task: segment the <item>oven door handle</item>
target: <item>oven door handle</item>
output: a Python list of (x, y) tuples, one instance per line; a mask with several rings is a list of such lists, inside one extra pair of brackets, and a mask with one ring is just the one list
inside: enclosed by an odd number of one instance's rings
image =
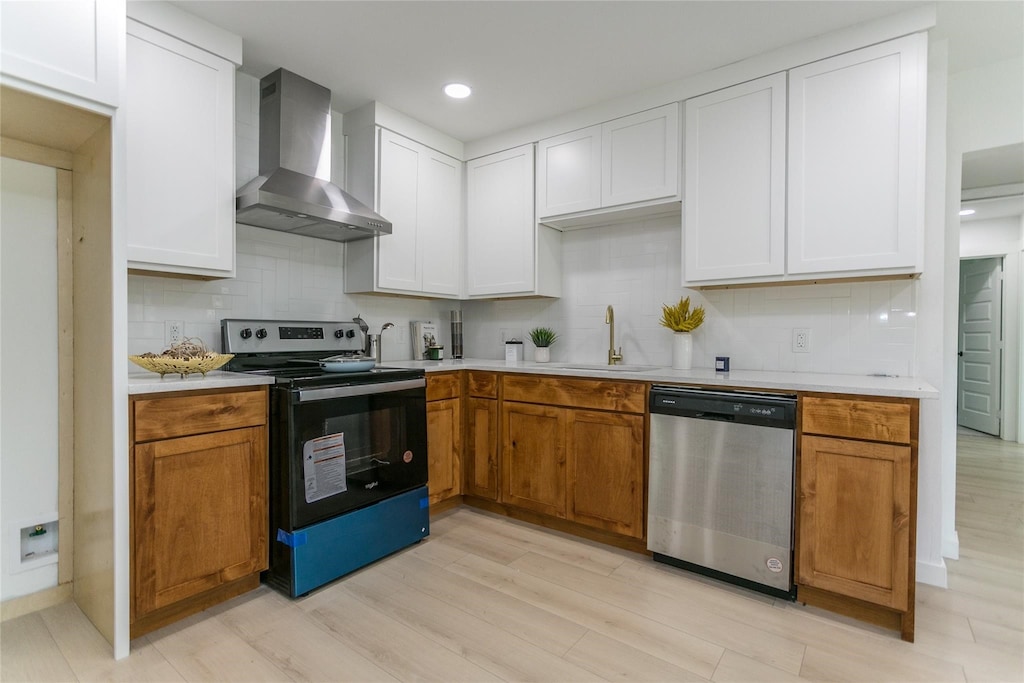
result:
[(388, 393), (425, 387), (426, 383), (424, 378), (419, 379), (346, 386), (299, 390), (296, 395), (299, 403), (305, 402)]

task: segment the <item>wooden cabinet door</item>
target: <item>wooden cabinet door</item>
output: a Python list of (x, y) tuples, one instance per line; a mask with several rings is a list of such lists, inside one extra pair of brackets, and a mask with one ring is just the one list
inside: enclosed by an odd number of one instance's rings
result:
[(136, 444), (134, 448), (134, 588), (136, 617), (262, 570), (268, 567), (267, 474), (266, 427), (252, 427)]
[(427, 416), (428, 480), (429, 502), (433, 504), (461, 493), (461, 399), (456, 398), (427, 402)]
[(539, 141), (537, 152), (537, 212), (539, 217), (547, 217), (601, 208), (601, 166), (602, 126), (598, 125)]
[(127, 39), (126, 114), (127, 165), (126, 182), (127, 254), (130, 268), (223, 277), (234, 275), (235, 238), (234, 65), (227, 60), (129, 18)]
[(688, 100), (685, 104), (686, 170), (684, 237), (684, 279), (686, 283), (748, 277), (781, 276), (785, 273), (786, 74), (780, 73)]
[(465, 490), (467, 494), (497, 501), (498, 496), (497, 465), (498, 402), (492, 399), (470, 397), (466, 399), (466, 413), (467, 429)]
[(502, 432), (503, 436), (501, 485), (502, 495), (501, 502), (560, 518), (566, 518), (566, 464), (565, 441), (566, 409), (505, 401), (502, 406)]
[(467, 260), (467, 292), (469, 296), (481, 296), (533, 292), (536, 288), (535, 272), (537, 227), (534, 215), (534, 148), (530, 144), (467, 162)]
[(920, 267), (923, 229), (925, 98), (927, 35), (916, 34), (799, 67), (789, 72), (788, 194), (788, 272), (795, 274), (822, 272), (895, 269), (910, 272)]
[(567, 434), (569, 505), (568, 518), (580, 523), (636, 538), (643, 538), (643, 512), (644, 480), (643, 443), (644, 425), (643, 416), (612, 413), (574, 410), (569, 412)]
[(679, 192), (679, 139), (678, 104), (672, 104), (613, 120), (602, 125), (601, 168), (601, 207), (607, 207), (677, 196)]
[(911, 449), (907, 446), (811, 436), (801, 438), (799, 509), (799, 583), (899, 610), (908, 609), (908, 565), (910, 558), (911, 500)]

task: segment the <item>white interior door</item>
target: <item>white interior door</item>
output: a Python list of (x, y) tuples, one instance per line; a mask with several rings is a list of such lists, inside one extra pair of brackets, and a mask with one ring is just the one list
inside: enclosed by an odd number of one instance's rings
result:
[(1002, 330), (1002, 258), (961, 260), (959, 299), (958, 424), (971, 429), (998, 436), (1000, 432), (1000, 418)]

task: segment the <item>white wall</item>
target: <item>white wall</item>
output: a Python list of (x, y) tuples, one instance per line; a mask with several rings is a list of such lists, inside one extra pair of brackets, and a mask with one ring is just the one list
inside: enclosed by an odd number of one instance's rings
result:
[(1020, 254), (1024, 245), (1021, 240), (1021, 223), (1024, 218), (1020, 215), (985, 220), (963, 221), (960, 226), (960, 259), (975, 257), (1003, 257), (1003, 331), (1004, 345), (1002, 375), (1002, 403), (1001, 438), (1012, 441), (1020, 440), (1019, 422), (1020, 408), (1018, 401), (1020, 394), (1020, 356), (1019, 333), (1021, 324), (1020, 307)]
[(50, 563), (32, 562), (20, 563), (20, 528), (26, 525), (57, 520), (58, 499), (57, 356), (57, 238), (56, 169), (12, 159), (2, 158), (2, 191), (0, 223), (0, 371), (0, 480), (2, 487), (0, 545), (0, 601), (57, 586), (56, 552), (47, 559)]
[[(552, 348), (552, 361), (605, 363), (609, 344), (609, 326), (604, 323), (606, 306), (614, 305), (617, 348), (622, 345), (625, 364), (671, 365), (671, 333), (659, 324), (662, 304), (676, 302), (683, 295), (706, 308), (706, 323), (694, 333), (694, 367), (712, 368), (716, 355), (729, 355), (734, 369), (862, 374), (882, 373), (906, 376), (914, 373), (917, 302), (917, 282), (908, 280), (702, 291), (682, 289), (680, 259), (681, 227), (678, 218), (661, 218), (563, 233), (562, 245), (563, 296), (556, 300), (528, 300), (464, 303), (466, 356), (482, 358), (503, 358), (503, 338), (525, 335), (535, 325), (551, 326), (562, 337)], [(811, 353), (792, 353), (792, 328), (811, 329)], [(527, 341), (526, 358), (532, 358), (533, 346)]]

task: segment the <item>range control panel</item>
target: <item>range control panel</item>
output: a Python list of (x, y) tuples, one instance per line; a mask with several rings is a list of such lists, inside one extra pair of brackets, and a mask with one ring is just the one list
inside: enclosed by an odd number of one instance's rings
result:
[(335, 353), (346, 351), (358, 351), (364, 348), (364, 338), (358, 324), (354, 322), (332, 321), (285, 321), (238, 319), (223, 319), (221, 323), (223, 349), (225, 353), (266, 353), (320, 351)]

